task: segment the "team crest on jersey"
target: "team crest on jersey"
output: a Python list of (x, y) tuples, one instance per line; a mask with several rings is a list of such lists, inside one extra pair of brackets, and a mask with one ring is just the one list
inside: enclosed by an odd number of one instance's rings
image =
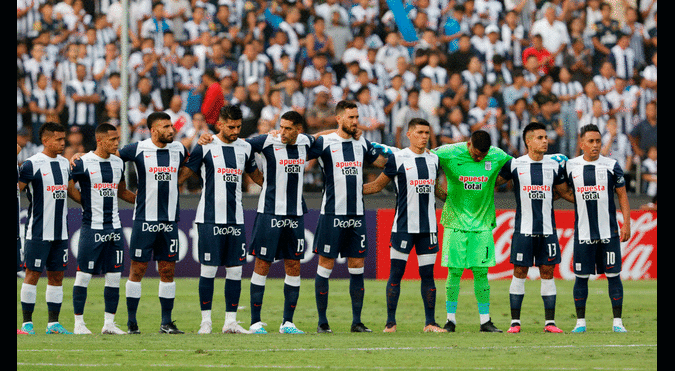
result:
[(486, 161), (485, 164), (485, 169), (486, 171), (490, 171), (492, 168), (492, 166), (491, 161)]

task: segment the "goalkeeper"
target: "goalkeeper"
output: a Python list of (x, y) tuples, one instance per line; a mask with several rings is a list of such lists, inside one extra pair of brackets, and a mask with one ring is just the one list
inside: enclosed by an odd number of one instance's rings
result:
[[(444, 145), (431, 151), (439, 156), (440, 168), (445, 174), (447, 188), (443, 187), (442, 176), (436, 183), (436, 194), (441, 200), (445, 201), (440, 222), (444, 228), (441, 265), (449, 268), (446, 283), (446, 299), (447, 321), (444, 327), (448, 332), (454, 332), (456, 324), (455, 316), (459, 292), (460, 280), (465, 269), (471, 269), (474, 277), (474, 292), (477, 300), (481, 332), (502, 332), (492, 324), (489, 312), (490, 300), (490, 286), (488, 280), (488, 268), (496, 265), (494, 243), (492, 231), (496, 225), (494, 190), (502, 166), (512, 157), (499, 148), (491, 146), (491, 136), (485, 131), (480, 130), (473, 133), (468, 141)], [(506, 179), (500, 179), (499, 184), (505, 183)]]

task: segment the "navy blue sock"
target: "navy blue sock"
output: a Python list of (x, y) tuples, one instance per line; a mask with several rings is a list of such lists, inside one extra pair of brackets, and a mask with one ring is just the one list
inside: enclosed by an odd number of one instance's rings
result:
[(419, 267), (419, 272), (421, 279), (421, 294), (422, 296), (425, 314), (425, 325), (427, 325), (435, 323), (435, 314), (436, 292), (436, 288), (433, 275), (434, 265), (432, 264)]
[(390, 259), (390, 273), (386, 288), (387, 316), (387, 323), (396, 323), (395, 315), (400, 294), (400, 285), (405, 269), (407, 261), (399, 259)]
[(251, 324), (261, 321), (261, 308), (263, 301), (265, 286), (261, 285), (251, 284), (250, 287), (250, 292), (251, 314)]
[(112, 313), (112, 314), (116, 313), (119, 301), (119, 287), (114, 287), (104, 286), (104, 309), (106, 313)]
[(75, 315), (82, 315), (84, 311), (85, 304), (87, 296), (87, 287), (77, 285), (73, 285), (73, 309)]
[(619, 275), (612, 277), (607, 277), (608, 283), (608, 290), (611, 303), (613, 310), (613, 318), (621, 318), (622, 314), (623, 292), (623, 287), (622, 282)]
[(235, 312), (237, 311), (241, 290), (241, 280), (233, 280), (225, 279), (225, 286), (224, 291), (226, 306), (226, 312)]
[(293, 318), (295, 309), (299, 298), (300, 288), (299, 286), (293, 286), (288, 284), (284, 284), (284, 302), (283, 319), (282, 323), (285, 323), (286, 321), (293, 322)]
[(214, 290), (214, 284), (215, 278), (209, 278), (200, 276), (198, 286), (200, 305), (201, 311), (207, 310), (211, 310)]
[(141, 298), (126, 297), (127, 310), (128, 314), (128, 324), (131, 323), (137, 323), (136, 315), (140, 299)]
[(585, 313), (586, 303), (588, 295), (588, 278), (584, 278), (576, 277), (573, 289), (573, 295), (575, 303), (575, 307), (577, 314), (577, 318), (585, 318)]
[(361, 323), (361, 314), (363, 305), (364, 293), (364, 277), (363, 273), (359, 274), (350, 274), (350, 282), (349, 289), (352, 305), (352, 313), (353, 317), (352, 324)]
[(512, 294), (510, 293), (509, 295), (512, 321), (513, 320), (519, 320), (520, 318), (521, 309), (523, 300), (524, 299), (524, 295), (518, 294)]
[(161, 297), (159, 298), (161, 309), (161, 323), (162, 325), (166, 325), (172, 322), (171, 319), (172, 310), (174, 305), (174, 298), (165, 298)]
[(323, 277), (317, 274), (315, 278), (315, 293), (316, 303), (318, 314), (318, 324), (320, 325), (328, 322), (326, 315), (326, 313), (328, 302), (328, 297), (329, 285), (328, 278)]

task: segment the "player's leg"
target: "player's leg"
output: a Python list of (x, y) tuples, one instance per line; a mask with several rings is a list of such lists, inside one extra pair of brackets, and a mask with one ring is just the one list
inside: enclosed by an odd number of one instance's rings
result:
[(579, 241), (575, 232), (573, 250), (573, 263), (575, 278), (573, 289), (573, 295), (577, 319), (575, 327), (571, 332), (574, 333), (582, 333), (586, 332), (586, 322), (585, 318), (586, 304), (588, 296), (588, 283), (590, 275), (596, 273), (596, 252), (597, 244), (593, 243), (586, 243), (582, 245)]
[(224, 333), (236, 333), (249, 334), (250, 332), (239, 325), (236, 318), (241, 292), (242, 266), (246, 260), (246, 239), (243, 225), (233, 225), (234, 232), (227, 236), (227, 241), (221, 255), (221, 261), (225, 262), (226, 268), (226, 275), (224, 292), (226, 308), (224, 325), (222, 331)]
[(65, 330), (59, 322), (59, 315), (63, 300), (63, 278), (67, 264), (68, 250), (68, 244), (66, 240), (53, 241), (48, 259), (47, 272), (48, 283), (45, 294), (48, 311), (48, 321), (47, 334), (72, 334), (72, 332)]
[(560, 333), (564, 332), (555, 325), (555, 314), (557, 291), (554, 276), (555, 265), (539, 265), (541, 286), (540, 291), (544, 306), (545, 316), (545, 325), (544, 332)]
[(263, 326), (265, 325), (261, 320), (261, 309), (263, 302), (266, 280), (271, 264), (272, 263), (256, 257), (255, 264), (250, 283), (250, 299), (251, 315), (250, 330), (252, 333), (265, 334), (267, 333)]
[(333, 258), (325, 257), (320, 255), (315, 278), (315, 297), (318, 314), (318, 325), (317, 332), (324, 333), (332, 333), (332, 332), (328, 324), (327, 313), (329, 286), (329, 278), (332, 272), (335, 259)]
[[(400, 294), (400, 286), (409, 255), (410, 254), (396, 250), (393, 246), (390, 249), (390, 273), (386, 288), (387, 319), (384, 332), (396, 332), (396, 321), (395, 316)], [(396, 233), (392, 233), (392, 244), (396, 243), (400, 249), (401, 243), (394, 239)], [(406, 242), (405, 247), (409, 249)]]
[(104, 325), (101, 331), (102, 334), (125, 334), (127, 333), (118, 328), (114, 321), (119, 302), (119, 292), (121, 277), (121, 272), (109, 272), (105, 274), (104, 297)]
[(495, 266), (494, 238), (491, 231), (480, 231), (482, 232), (466, 233), (469, 240), (467, 247), (467, 263), (470, 266), (474, 276), (474, 292), (477, 302), (480, 321), (480, 331), (485, 332), (503, 332), (494, 326), (490, 317), (490, 285), (488, 279), (488, 267)]
[(44, 268), (44, 263), (47, 259), (49, 249), (46, 242), (40, 241), (26, 240), (24, 249), (25, 273), (21, 289), (20, 299), (22, 308), (23, 320), (21, 329), (29, 334), (35, 334), (32, 318), (35, 306), (37, 294), (37, 284)]
[(490, 285), (488, 279), (488, 267), (471, 267), (474, 277), (474, 292), (477, 302), (480, 321), (480, 331), (483, 332), (503, 332), (495, 327), (491, 320), (490, 313)]
[(439, 249), (437, 241), (437, 237), (436, 233), (419, 233), (414, 236), (414, 243), (417, 253), (418, 265), (418, 269), (421, 280), (420, 285), (420, 292), (423, 300), (423, 304), (425, 315), (425, 323), (424, 332), (447, 332), (447, 330), (443, 329), (436, 323), (435, 318), (436, 289), (434, 277), (434, 269), (437, 253)]
[(445, 285), (446, 293), (446, 322), (444, 329), (449, 332), (454, 332), (456, 324), (456, 313), (458, 302), (459, 293), (461, 277), (464, 271), (464, 268), (457, 268), (449, 267)]
[(454, 332), (456, 324), (456, 315), (461, 277), (466, 266), (466, 250), (467, 244), (466, 233), (448, 228), (445, 228), (442, 245), (442, 256), (441, 265), (448, 268), (448, 273), (445, 284), (446, 298), (446, 322), (444, 329), (449, 332)]
[(525, 283), (529, 269), (530, 267), (514, 265), (513, 275), (509, 289), (510, 309), (512, 318), (510, 327), (507, 333), (519, 333), (521, 328), (520, 316), (522, 304), (525, 293)]
[(87, 296), (87, 288), (93, 274), (81, 271), (77, 271), (73, 287), (72, 296), (74, 315), (74, 334), (91, 334), (91, 331), (86, 328), (83, 316), (85, 304)]
[(618, 237), (613, 237), (607, 242), (601, 242), (602, 252), (598, 258), (597, 264), (599, 268), (598, 273), (605, 273), (608, 284), (608, 291), (613, 313), (613, 332), (627, 332), (622, 322), (622, 306), (624, 291), (620, 275), (622, 264), (620, 241)]
[(217, 265), (207, 265), (202, 263), (200, 266), (200, 275), (198, 285), (198, 291), (201, 314), (202, 317), (198, 334), (207, 334), (211, 333), (212, 325), (212, 310), (214, 287), (215, 278), (217, 273), (218, 267)]
[(176, 284), (174, 278), (176, 261), (170, 261), (158, 260), (158, 272), (160, 277), (160, 281), (158, 287), (158, 294), (161, 310), (161, 316), (160, 333), (177, 334), (182, 334), (185, 333), (177, 328), (172, 320), (172, 312), (174, 305), (176, 289)]
[(361, 316), (365, 291), (364, 282), (364, 264), (365, 258), (360, 258), (348, 257), (348, 269), (350, 276), (349, 290), (352, 306), (352, 319), (351, 332), (373, 332), (369, 329), (362, 323)]
[(284, 291), (284, 305), (282, 321), (279, 332), (289, 334), (300, 334), (305, 332), (300, 330), (294, 325), (293, 320), (294, 313), (299, 299), (301, 279), (300, 276), (300, 271), (301, 267), (299, 259), (284, 259), (285, 268)]
[(136, 261), (132, 259), (130, 265), (130, 271), (128, 279), (125, 285), (126, 304), (128, 316), (127, 325), (129, 334), (140, 334), (138, 327), (136, 316), (142, 292), (142, 288), (141, 281), (147, 270), (148, 262)]

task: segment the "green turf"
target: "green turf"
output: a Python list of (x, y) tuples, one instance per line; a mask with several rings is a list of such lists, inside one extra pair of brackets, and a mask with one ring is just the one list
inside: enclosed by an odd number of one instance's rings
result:
[[(196, 335), (201, 318), (198, 300), (197, 279), (177, 279), (177, 296), (173, 316), (178, 328), (185, 331), (184, 335), (158, 334), (160, 315), (157, 294), (158, 279), (144, 278), (138, 317), (141, 335), (99, 335), (103, 320), (103, 279), (99, 277), (91, 280), (85, 312), (85, 322), (94, 335), (44, 335), (47, 317), (44, 298), (46, 276), (39, 281), (34, 322), (37, 336), (17, 336), (17, 370), (49, 370), (89, 369), (114, 370), (200, 370), (217, 368), (238, 369), (282, 368), (385, 369), (576, 370), (653, 370), (657, 368), (657, 281), (624, 281), (624, 300), (623, 321), (629, 333), (621, 334), (611, 332), (612, 320), (606, 280), (590, 281), (587, 314), (588, 333), (570, 334), (576, 320), (572, 296), (573, 281), (557, 281), (557, 303), (556, 322), (565, 334), (543, 334), (543, 306), (538, 281), (527, 281), (521, 318), (523, 332), (519, 334), (495, 334), (479, 333), (478, 316), (472, 281), (462, 281), (457, 314), (457, 332), (450, 334), (423, 333), (424, 317), (418, 281), (403, 281), (397, 316), (398, 331), (393, 334), (382, 333), (386, 319), (385, 281), (365, 280), (366, 291), (362, 320), (374, 332), (370, 334), (353, 334), (349, 332), (351, 309), (347, 280), (331, 279), (330, 284), (328, 319), (335, 334), (316, 334), (316, 312), (313, 280), (302, 280), (300, 300), (294, 318), (296, 324), (306, 335), (283, 335), (278, 333), (283, 307), (283, 279), (268, 279), (262, 314), (263, 321), (268, 323), (268, 335), (237, 335), (220, 333), (224, 318), (223, 278), (217, 278), (213, 312), (214, 334)], [(506, 331), (510, 323), (508, 291), (510, 280), (491, 281), (491, 315), (496, 326)], [(72, 278), (64, 281), (64, 300), (60, 321), (69, 330), (73, 330), (72, 295)], [(243, 280), (238, 318), (247, 329), (250, 321), (249, 298), (249, 280)], [(444, 281), (437, 280), (437, 322), (443, 326), (445, 320)], [(126, 331), (126, 309), (123, 278), (116, 322)], [(17, 329), (21, 326), (20, 286), (21, 280), (17, 278)]]

